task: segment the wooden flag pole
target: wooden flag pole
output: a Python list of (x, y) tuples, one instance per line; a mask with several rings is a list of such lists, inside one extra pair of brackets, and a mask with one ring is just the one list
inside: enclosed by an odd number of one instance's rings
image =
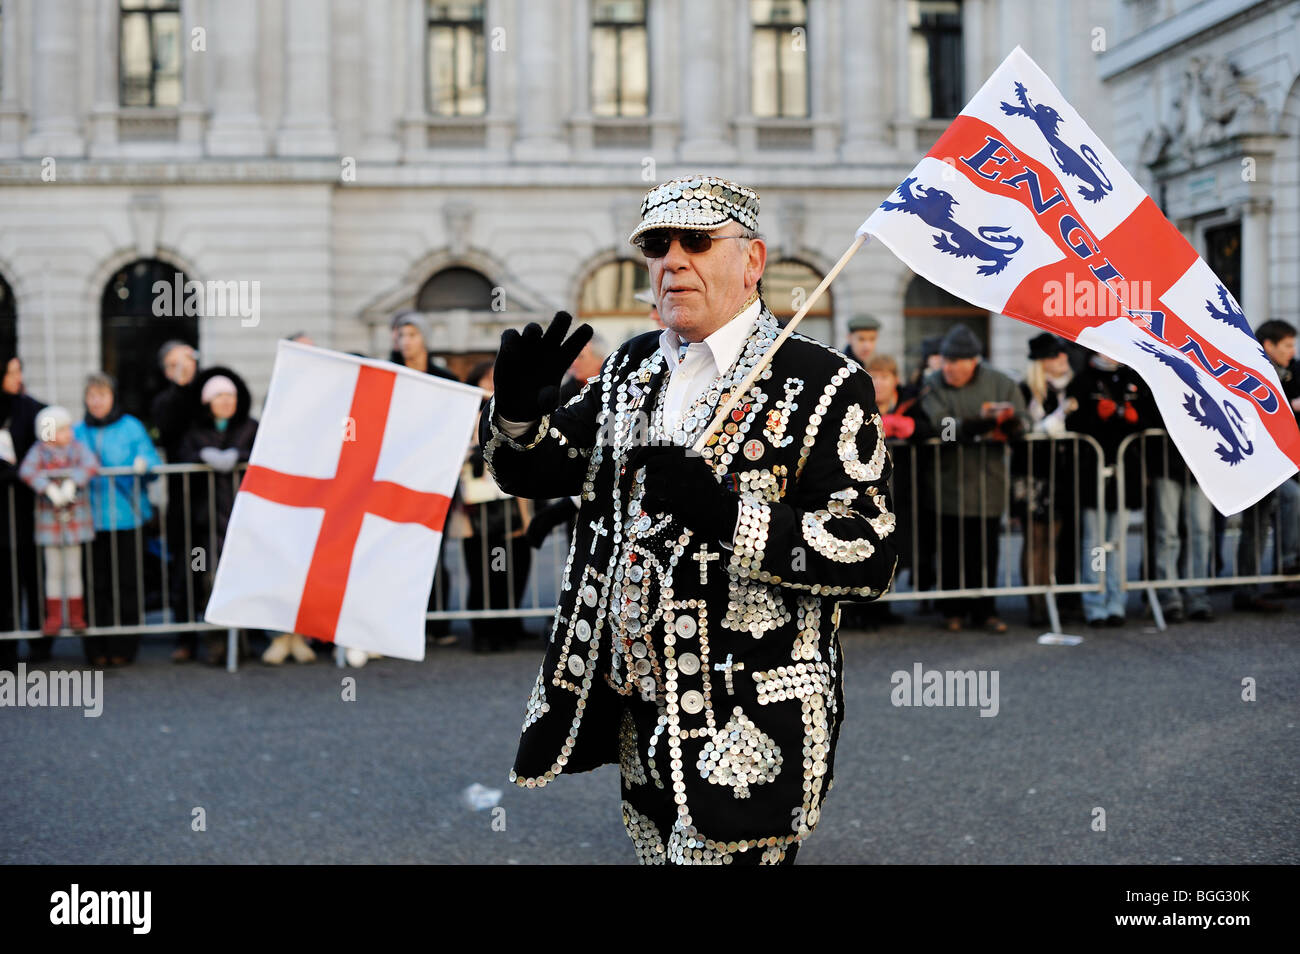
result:
[(767, 367), (777, 350), (788, 338), (808, 311), (838, 274), (865, 242), (866, 235), (859, 233), (853, 242), (815, 289), (768, 349), (738, 386), (734, 387), (727, 402), (721, 406), (708, 426), (695, 443), (693, 450), (698, 454), (706, 445), (709, 437), (727, 418), (743, 396)]

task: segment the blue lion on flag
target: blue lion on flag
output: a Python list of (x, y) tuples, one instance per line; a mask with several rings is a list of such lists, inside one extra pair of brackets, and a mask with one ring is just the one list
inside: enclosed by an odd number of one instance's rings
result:
[(1206, 299), (1206, 310), (1209, 315), (1216, 320), (1229, 325), (1239, 330), (1250, 338), (1256, 349), (1265, 361), (1269, 360), (1267, 353), (1259, 345), (1253, 330), (1244, 317), (1244, 314), (1224, 285), (1218, 283), (1216, 292), (1223, 309), (1217, 308), (1213, 299)]
[(1221, 404), (1213, 398), (1201, 383), (1197, 369), (1188, 361), (1174, 355), (1148, 341), (1142, 341), (1137, 346), (1170, 368), (1195, 394), (1185, 394), (1183, 408), (1193, 420), (1206, 429), (1217, 432), (1223, 441), (1215, 447), (1218, 456), (1226, 463), (1233, 467), (1253, 452), (1253, 443), (1246, 434), (1243, 415), (1232, 402), (1225, 400)]
[(1108, 192), (1113, 191), (1113, 185), (1104, 173), (1094, 150), (1088, 144), (1082, 144), (1078, 153), (1060, 138), (1058, 131), (1062, 118), (1057, 110), (1047, 105), (1031, 103), (1024, 83), (1016, 82), (1014, 89), (1021, 105), (1015, 106), (1004, 101), (1000, 103), (1002, 111), (1009, 116), (1024, 116), (1033, 121), (1044, 137), (1051, 149), (1054, 160), (1062, 172), (1081, 180), (1084, 184), (1079, 190), (1079, 195), (1086, 200), (1098, 203)]
[(939, 230), (933, 236), (935, 249), (962, 259), (973, 257), (989, 263), (978, 267), (978, 274), (986, 276), (999, 274), (1010, 262), (1012, 257), (1023, 245), (1023, 240), (1015, 236), (999, 234), (1008, 232), (1010, 227), (986, 226), (978, 227), (978, 236), (954, 220), (954, 207), (960, 203), (949, 192), (919, 184), (912, 190), (918, 179), (914, 176), (905, 179), (895, 190), (902, 198), (900, 202), (884, 201), (879, 208), (888, 211), (899, 211), (916, 215), (929, 225)]

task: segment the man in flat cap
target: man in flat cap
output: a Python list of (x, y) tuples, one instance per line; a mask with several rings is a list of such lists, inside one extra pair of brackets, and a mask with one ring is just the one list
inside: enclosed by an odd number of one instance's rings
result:
[(853, 317), (848, 324), (848, 342), (844, 350), (845, 354), (854, 360), (864, 369), (875, 354), (880, 326), (880, 322), (873, 316), (864, 314)]
[[(982, 364), (980, 339), (967, 327), (958, 323), (945, 335), (940, 346), (941, 369), (927, 373), (920, 401), (921, 409), (940, 436), (938, 488), (929, 474), (923, 476), (922, 498), (929, 500), (938, 513), (941, 583), (943, 590), (974, 589), (996, 586), (1000, 532), (1008, 476), (1003, 461), (1005, 442), (1023, 436), (1027, 420), (1024, 398), (1010, 377)], [(967, 615), (975, 627), (996, 633), (1006, 632), (1007, 626), (995, 613), (994, 596), (939, 600), (945, 616), (944, 627), (951, 632), (959, 632)]]
[[(502, 489), (527, 497), (580, 494), (581, 503), (551, 640), (526, 709), (512, 780), (524, 787), (542, 787), (561, 774), (620, 764), (624, 822), (642, 863), (788, 863), (817, 823), (829, 784), (844, 701), (835, 601), (875, 599), (890, 585), (895, 566), (888, 458), (869, 376), (837, 350), (792, 334), (716, 432), (707, 428), (720, 404), (772, 347), (780, 328), (758, 293), (767, 248), (756, 232), (759, 198), (752, 190), (713, 176), (667, 181), (646, 194), (631, 241), (644, 253), (665, 331), (642, 334), (621, 345), (577, 397), (555, 410), (555, 385), (591, 331), (583, 326), (565, 341), (570, 319), (561, 312), (545, 332), (536, 325), (502, 334), (493, 406), (480, 425), (486, 460)], [(702, 455), (689, 450), (707, 432)]]

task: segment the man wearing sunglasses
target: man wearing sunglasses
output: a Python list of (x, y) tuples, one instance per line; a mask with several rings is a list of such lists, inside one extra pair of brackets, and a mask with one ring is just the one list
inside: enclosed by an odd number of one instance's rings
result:
[[(619, 346), (579, 394), (557, 409), (557, 384), (592, 332), (585, 324), (567, 337), (571, 318), (561, 312), (544, 332), (538, 324), (502, 334), (493, 405), (480, 424), (485, 460), (502, 489), (524, 497), (581, 496), (552, 637), (527, 707), (512, 780), (526, 788), (542, 787), (561, 774), (619, 763), (624, 821), (642, 863), (789, 863), (818, 821), (830, 782), (843, 705), (837, 600), (872, 600), (890, 586), (895, 566), (888, 458), (869, 376), (831, 347), (795, 333), (780, 347), (721, 427), (709, 429), (716, 410), (772, 347), (781, 329), (759, 294), (767, 247), (757, 233), (758, 195), (716, 176), (696, 176), (666, 182), (647, 193), (631, 240), (644, 254), (664, 331), (642, 334)], [(690, 449), (707, 432), (707, 443), (698, 455)]]

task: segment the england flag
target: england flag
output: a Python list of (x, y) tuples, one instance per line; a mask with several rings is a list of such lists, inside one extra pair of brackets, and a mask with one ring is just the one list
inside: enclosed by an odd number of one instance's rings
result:
[(247, 469), (239, 486), (205, 619), (224, 626), (264, 628), (314, 637), (349, 647), (412, 660), (424, 659), (426, 608), (449, 506), (471, 435), (483, 391), (394, 365), (281, 340), (263, 415)]
[(1234, 297), (1026, 53), (1016, 47), (923, 159), (858, 230), (881, 241), (914, 271), (977, 306), (1037, 325), (1132, 367), (1152, 389), (1169, 432), (1208, 498), (1226, 515), (1249, 507), (1295, 473), (1300, 463), (1300, 432), (1272, 365), (1254, 337), (1252, 327)]

